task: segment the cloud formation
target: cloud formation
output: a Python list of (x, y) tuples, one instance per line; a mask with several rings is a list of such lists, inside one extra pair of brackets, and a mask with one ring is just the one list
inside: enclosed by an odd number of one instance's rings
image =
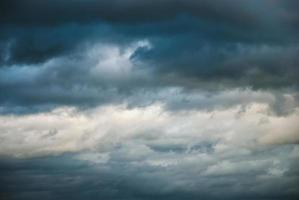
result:
[(298, 199), (299, 174), (298, 170), (299, 116), (299, 11), (299, 5), (297, 0), (151, 0), (112, 0), (108, 1), (88, 0), (29, 0), (25, 1), (1, 0), (0, 8), (0, 199), (126, 199), (130, 200), (163, 199)]
[[(79, 190), (75, 199), (103, 197), (109, 199), (125, 198), (130, 199), (169, 198), (173, 199), (180, 198), (196, 199), (203, 196), (208, 199), (231, 198), (236, 199), (245, 197), (250, 199), (276, 198), (277, 194), (282, 198), (295, 199), (299, 195), (297, 190), (298, 174), (293, 171), (295, 166), (290, 164), (298, 159), (298, 146), (291, 145), (294, 137), (299, 138), (294, 134), (299, 128), (294, 122), (298, 120), (298, 112), (286, 118), (274, 116), (269, 117), (263, 105), (256, 104), (241, 114), (239, 109), (230, 109), (211, 113), (194, 111), (171, 113), (162, 109), (161, 105), (155, 105), (147, 108), (127, 110), (124, 106), (100, 108), (83, 113), (69, 108), (63, 108), (47, 113), (35, 114), (27, 116), (9, 116), (1, 117), (1, 130), (6, 130), (1, 136), (1, 177), (5, 195), (10, 199), (22, 198), (27, 199), (33, 199), (42, 197), (63, 199), (73, 197), (73, 190)], [(53, 181), (58, 179), (61, 184), (53, 186)], [(274, 189), (278, 187), (283, 188), (282, 193)], [(39, 184), (41, 177), (44, 181), (42, 185)]]
[(2, 48), (1, 55), (2, 65), (43, 63), (49, 59), (73, 53), (75, 48), (82, 52), (82, 43), (93, 42), (100, 40), (121, 45), (147, 38), (154, 48), (138, 48), (131, 58), (147, 63), (160, 77), (160, 73), (174, 74), (179, 78), (193, 78), (207, 81), (222, 80), (242, 85), (260, 88), (275, 86), (293, 86), (297, 87), (298, 43), (297, 31), (293, 26), (296, 20), (296, 14), (293, 10), (297, 7), (293, 1), (236, 1), (232, 0), (220, 1), (152, 1), (111, 1), (107, 2), (99, 1), (46, 1), (40, 2), (34, 0), (24, 3), (19, 3), (15, 1), (3, 1), (1, 22), (3, 29), (0, 38)]

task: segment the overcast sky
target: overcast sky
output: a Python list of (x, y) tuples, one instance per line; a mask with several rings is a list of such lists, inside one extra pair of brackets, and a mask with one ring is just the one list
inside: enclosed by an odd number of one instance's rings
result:
[(200, 200), (294, 200), (299, 198), (299, 1), (295, 0), (72, 0), (0, 0), (0, 200), (65, 200), (69, 199), (80, 200)]

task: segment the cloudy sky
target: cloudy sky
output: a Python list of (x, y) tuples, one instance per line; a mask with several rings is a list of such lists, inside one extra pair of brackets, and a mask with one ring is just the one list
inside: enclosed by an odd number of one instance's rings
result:
[(294, 200), (299, 198), (299, 1), (294, 0), (83, 0), (0, 0), (0, 199), (7, 200), (96, 200), (219, 200)]

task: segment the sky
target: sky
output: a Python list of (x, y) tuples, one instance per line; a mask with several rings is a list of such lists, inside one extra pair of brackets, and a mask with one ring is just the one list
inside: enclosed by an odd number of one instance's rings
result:
[(76, 0), (0, 0), (0, 199), (7, 200), (84, 200), (246, 200), (294, 200), (299, 198), (299, 1), (294, 0)]

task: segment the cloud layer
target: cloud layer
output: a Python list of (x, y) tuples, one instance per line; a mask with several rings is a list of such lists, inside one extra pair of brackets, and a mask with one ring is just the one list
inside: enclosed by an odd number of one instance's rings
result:
[(298, 199), (299, 107), (299, 3), (295, 0), (164, 0), (113, 0), (107, 1), (87, 0), (60, 0), (28, 1), (1, 0), (0, 8), (0, 199), (121, 199), (135, 200), (154, 199)]
[[(298, 158), (298, 145), (299, 139), (298, 134), (299, 128), (296, 123), (299, 117), (298, 111), (287, 117), (268, 116), (266, 106), (262, 104), (254, 104), (244, 112), (237, 108), (211, 112), (203, 112), (193, 111), (183, 112), (179, 111), (174, 113), (165, 110), (159, 105), (153, 105), (146, 108), (132, 109), (128, 110), (123, 106), (99, 108), (82, 113), (70, 108), (61, 108), (48, 113), (34, 114), (26, 116), (5, 116), (1, 118), (1, 129), (6, 131), (1, 136), (2, 173), (0, 175), (3, 180), (4, 188), (8, 188), (4, 197), (13, 199), (52, 198), (60, 199), (67, 198), (102, 198), (115, 199), (119, 198), (132, 199), (168, 198), (172, 199), (181, 198), (195, 199), (202, 197), (209, 199), (231, 198), (235, 199), (242, 198), (254, 199), (275, 198), (279, 195), (283, 198), (294, 199), (299, 195), (297, 190), (298, 176), (296, 169)], [(73, 197), (73, 190), (80, 190), (79, 194)], [(59, 181), (61, 185), (53, 185), (54, 180)], [(43, 186), (38, 184), (43, 177)], [(275, 188), (284, 188), (279, 193)]]

